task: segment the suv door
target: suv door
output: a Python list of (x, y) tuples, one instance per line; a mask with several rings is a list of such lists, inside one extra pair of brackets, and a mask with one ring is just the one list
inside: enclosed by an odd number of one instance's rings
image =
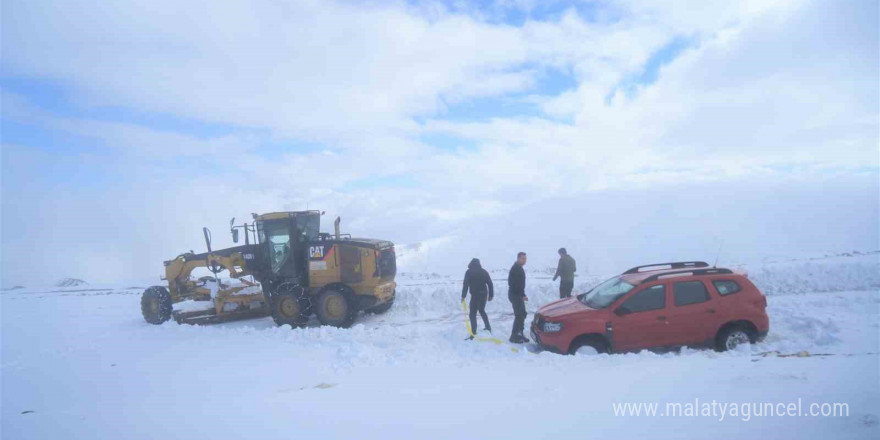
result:
[(667, 306), (666, 285), (662, 283), (645, 287), (629, 295), (615, 308), (611, 318), (614, 344), (614, 351), (632, 350), (665, 345), (668, 333), (666, 316)]
[(688, 280), (672, 282), (673, 304), (669, 307), (668, 314), (673, 345), (702, 344), (713, 340), (721, 318), (718, 313), (718, 301), (713, 299), (708, 288), (703, 280)]

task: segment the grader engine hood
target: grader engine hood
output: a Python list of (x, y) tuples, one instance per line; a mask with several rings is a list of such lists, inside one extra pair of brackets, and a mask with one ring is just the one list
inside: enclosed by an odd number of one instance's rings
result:
[(394, 251), (393, 243), (386, 240), (353, 238), (338, 240), (318, 240), (309, 243), (308, 251), (309, 267), (310, 276), (321, 284), (326, 280), (338, 278), (344, 283), (360, 283), (372, 279), (393, 279), (396, 273), (396, 257)]

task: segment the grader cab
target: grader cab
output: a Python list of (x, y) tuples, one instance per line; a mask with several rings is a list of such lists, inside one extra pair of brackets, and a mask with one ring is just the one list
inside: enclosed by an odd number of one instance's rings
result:
[[(335, 223), (335, 234), (320, 233), (321, 211), (298, 211), (254, 215), (252, 224), (236, 225), (230, 222), (233, 241), (237, 243), (243, 232), (245, 244), (223, 250), (212, 250), (209, 230), (204, 229), (208, 252), (200, 254), (186, 253), (164, 263), (168, 286), (154, 286), (147, 289), (142, 296), (142, 313), (147, 322), (159, 324), (173, 318), (179, 322), (195, 323), (271, 315), (278, 325), (304, 326), (314, 313), (322, 324), (346, 328), (353, 323), (359, 311), (383, 313), (391, 308), (395, 295), (396, 260), (393, 243), (383, 240), (356, 238), (339, 232), (339, 217)], [(201, 267), (206, 268), (214, 275), (193, 279), (192, 272)], [(227, 271), (230, 278), (221, 281), (218, 274)]]

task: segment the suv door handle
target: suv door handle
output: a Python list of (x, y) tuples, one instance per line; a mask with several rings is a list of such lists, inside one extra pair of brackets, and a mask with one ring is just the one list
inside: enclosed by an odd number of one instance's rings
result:
[(706, 313), (713, 314), (716, 312), (715, 309), (708, 309), (707, 308)]

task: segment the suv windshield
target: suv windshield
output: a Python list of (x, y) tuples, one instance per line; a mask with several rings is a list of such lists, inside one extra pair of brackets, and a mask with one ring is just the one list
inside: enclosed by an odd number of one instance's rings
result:
[(635, 286), (625, 281), (618, 276), (605, 281), (584, 294), (578, 295), (578, 299), (584, 304), (595, 309), (602, 309), (607, 307), (621, 296), (632, 290)]

